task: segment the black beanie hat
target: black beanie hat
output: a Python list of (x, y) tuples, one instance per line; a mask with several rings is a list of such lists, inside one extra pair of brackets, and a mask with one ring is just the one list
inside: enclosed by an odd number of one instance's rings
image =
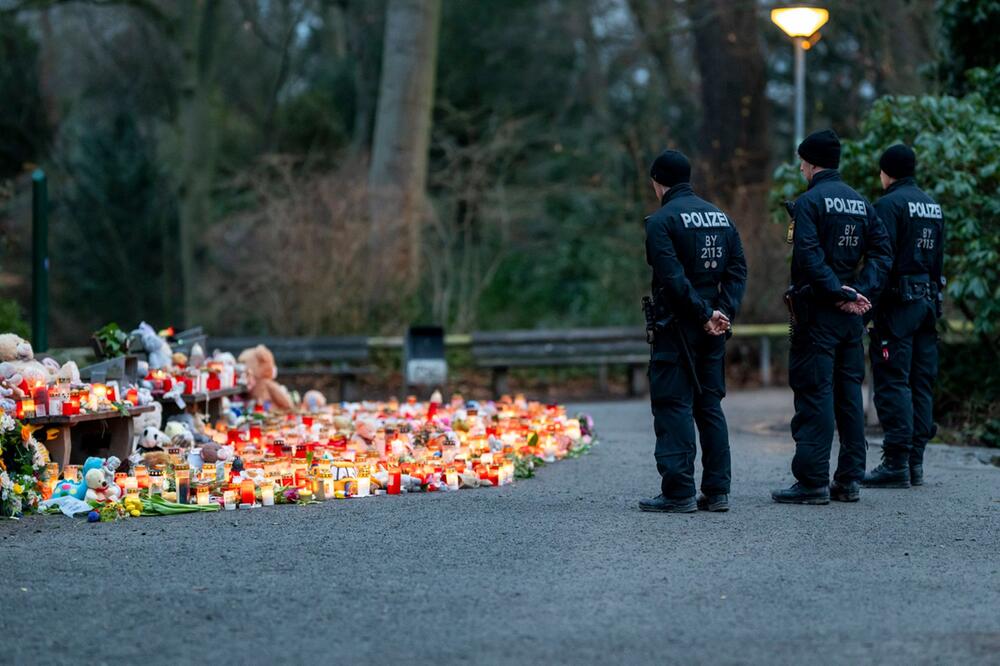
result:
[(802, 159), (818, 167), (835, 169), (839, 167), (841, 148), (839, 137), (832, 129), (825, 129), (813, 133), (808, 136), (799, 144), (797, 152)]
[(882, 171), (892, 178), (899, 179), (913, 176), (915, 174), (916, 156), (913, 150), (909, 147), (903, 144), (897, 144), (888, 148), (882, 155), (879, 161), (879, 165)]
[(677, 184), (690, 182), (691, 166), (687, 157), (681, 152), (674, 150), (665, 150), (655, 159), (650, 169), (650, 177), (658, 183), (666, 187), (672, 187)]

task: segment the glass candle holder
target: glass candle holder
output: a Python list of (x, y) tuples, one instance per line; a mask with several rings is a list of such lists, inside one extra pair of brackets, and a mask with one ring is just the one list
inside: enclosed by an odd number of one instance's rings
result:
[(204, 484), (197, 487), (196, 496), (196, 501), (198, 505), (203, 506), (208, 506), (210, 498), (209, 486)]
[(263, 506), (273, 506), (275, 502), (274, 491), (274, 483), (271, 481), (266, 481), (260, 486), (261, 494), (261, 502)]
[(178, 503), (185, 504), (189, 503), (190, 487), (190, 467), (185, 463), (181, 463), (174, 466), (174, 473)]
[(227, 487), (223, 492), (223, 501), (225, 510), (236, 510), (236, 491), (230, 487)]
[(398, 468), (393, 468), (389, 470), (389, 479), (387, 487), (387, 493), (391, 495), (398, 495), (401, 491), (401, 470)]
[(158, 469), (149, 470), (149, 484), (148, 486), (150, 495), (157, 495), (162, 494), (164, 482), (163, 471)]
[(240, 485), (240, 498), (241, 504), (252, 506), (255, 502), (255, 486), (252, 479), (244, 479)]

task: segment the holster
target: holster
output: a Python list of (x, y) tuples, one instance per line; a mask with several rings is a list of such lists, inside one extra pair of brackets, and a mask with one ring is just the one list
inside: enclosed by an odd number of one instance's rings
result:
[(931, 281), (928, 275), (924, 274), (920, 275), (905, 275), (899, 277), (896, 286), (890, 290), (891, 295), (900, 303), (908, 303), (925, 299), (929, 300), (933, 302), (937, 300), (939, 292), (936, 286)]

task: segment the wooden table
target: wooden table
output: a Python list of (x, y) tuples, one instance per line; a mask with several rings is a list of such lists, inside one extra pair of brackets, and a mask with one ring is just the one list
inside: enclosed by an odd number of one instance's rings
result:
[(222, 402), (223, 398), (229, 397), (246, 393), (247, 389), (242, 384), (230, 388), (181, 395), (186, 407), (182, 410), (178, 408), (173, 399), (164, 399), (162, 392), (153, 395), (162, 403), (164, 418), (185, 412), (192, 413), (204, 413), (208, 414), (210, 421), (214, 422), (220, 419), (222, 414)]
[[(41, 426), (46, 433), (37, 433), (36, 438), (44, 444), (48, 450), (52, 461), (59, 463), (61, 469), (72, 462), (77, 464), (84, 462), (86, 456), (91, 455), (102, 457), (115, 456), (122, 460), (121, 471), (128, 471), (128, 457), (132, 452), (134, 431), (133, 416), (155, 410), (153, 405), (127, 407), (125, 411), (111, 410), (93, 413), (83, 413), (71, 416), (59, 415), (29, 418), (24, 421), (30, 425)], [(55, 436), (49, 439), (52, 430), (57, 430)]]

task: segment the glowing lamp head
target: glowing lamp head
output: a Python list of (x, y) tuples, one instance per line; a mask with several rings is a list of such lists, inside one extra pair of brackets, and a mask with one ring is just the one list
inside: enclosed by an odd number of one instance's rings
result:
[(791, 38), (806, 38), (816, 33), (829, 20), (829, 12), (825, 9), (813, 7), (799, 6), (774, 9), (771, 12), (771, 20)]

